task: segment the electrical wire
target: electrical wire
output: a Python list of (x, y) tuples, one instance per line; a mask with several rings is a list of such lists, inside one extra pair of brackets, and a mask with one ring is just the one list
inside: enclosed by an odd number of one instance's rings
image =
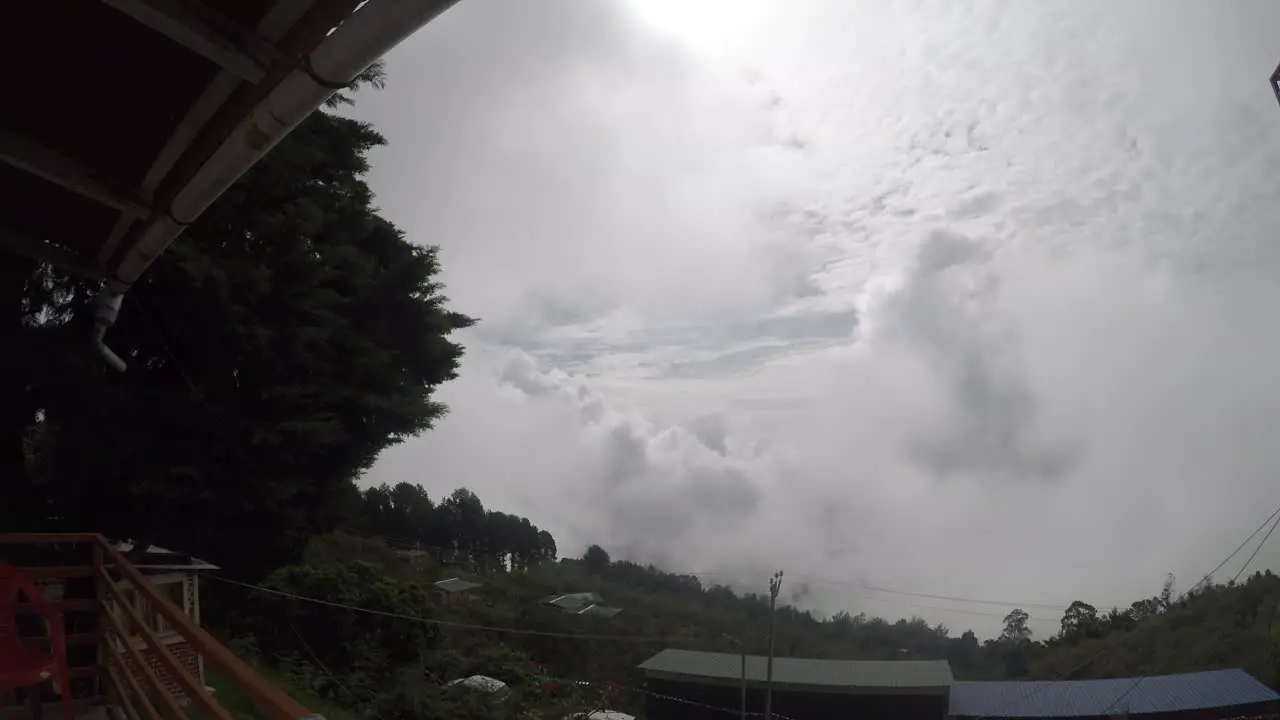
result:
[[(339, 679), (336, 674), (332, 673), (328, 668), (320, 659), (293, 623), (289, 622), (289, 626), (301, 645), (306, 651), (318, 668), (354, 701), (358, 706), (364, 702)], [(375, 720), (379, 720), (375, 714)]]
[[(1174, 599), (1174, 603), (1178, 602), (1211, 579), (1212, 575), (1222, 568), (1264, 528), (1275, 518), (1280, 515), (1280, 506), (1234, 550), (1200, 581)], [(1052, 686), (1052, 682), (1039, 683), (1036, 688), (999, 706), (992, 712), (974, 719), (985, 720), (1038, 694), (1045, 691)], [(1053, 678), (1055, 682), (1075, 673), (1091, 664), (1120, 645), (1129, 636), (1124, 636), (1118, 642), (1107, 645), (1070, 670)], [(1103, 714), (1107, 713), (1136, 689), (1146, 677), (1141, 675), (1126, 691), (1108, 705)]]
[(1235, 583), (1246, 571), (1251, 563), (1261, 550), (1280, 523), (1280, 512), (1276, 512), (1276, 518), (1271, 527), (1245, 562), (1233, 578), (1231, 582)]
[[(351, 611), (451, 627), (581, 639), (627, 639), (651, 641), (655, 638), (627, 638), (623, 636), (607, 636), (583, 634), (557, 633), (439, 621), (331, 602), (231, 580), (215, 575), (205, 576), (230, 584)], [(647, 696), (687, 705), (737, 715), (741, 713), (740, 709), (725, 708), (652, 692), (643, 687), (614, 684), (619, 688)], [(358, 704), (363, 701), (344, 685), (319, 659), (293, 624), (289, 623), (290, 627), (319, 669), (332, 679)], [(608, 693), (602, 695), (595, 708), (584, 714), (584, 719), (602, 708)], [(785, 720), (794, 719), (773, 711), (772, 716)], [(762, 712), (747, 712), (749, 716), (763, 716)], [(560, 680), (567, 683), (588, 682)]]
[[(1229, 555), (1190, 589), (1179, 596), (1178, 601), (1189, 595), (1198, 588), (1211, 581), (1212, 576), (1224, 566), (1250, 542), (1273, 518), (1280, 523), (1280, 506), (1275, 511)], [(1108, 706), (1107, 713), (1116, 707), (1142, 684), (1147, 676), (1139, 676), (1130, 687)], [(1242, 573), (1275, 529), (1276, 525), (1272, 524), (1272, 528), (1266, 534), (1253, 553), (1241, 568)], [(1240, 573), (1236, 575), (1237, 579)]]
[[(879, 586), (804, 575), (796, 575), (801, 581), (812, 584), (910, 597), (965, 603), (997, 606), (1009, 608), (1026, 608), (1063, 611), (1068, 609), (1069, 605), (1055, 605), (1043, 603), (973, 598), (898, 590)], [(907, 603), (883, 598), (868, 597), (863, 595), (864, 600), (898, 606), (940, 612), (948, 612), (974, 616), (1002, 619), (1007, 615), (966, 609)], [(421, 552), (436, 551), (443, 553), (462, 551), (452, 548), (423, 545), (387, 536), (377, 536), (379, 540), (396, 549)], [(670, 575), (706, 578), (719, 578), (740, 579), (744, 573), (732, 573), (720, 571), (663, 571)], [(1059, 618), (1030, 616), (1028, 620), (1057, 623)], [(499, 562), (504, 559), (500, 556), (481, 555), (485, 559)]]
[(216, 575), (201, 575), (224, 583), (305, 602), (361, 613), (444, 627), (522, 635), (553, 637), (580, 640), (591, 640), (646, 643), (669, 643), (671, 638), (584, 633), (570, 633), (467, 623), (414, 616), (349, 605), (301, 595), (253, 584), (240, 582)]
[[(640, 695), (730, 714), (739, 715), (741, 710), (720, 707), (652, 692), (646, 688), (612, 683), (614, 688), (630, 691)], [(349, 696), (359, 705), (364, 702), (352, 691), (343, 684), (320, 660), (293, 623), (289, 623), (291, 629), (317, 666), (326, 676), (330, 678)], [(590, 709), (575, 716), (581, 720), (588, 720), (596, 712), (604, 710), (610, 693), (607, 688)], [(597, 683), (559, 679), (560, 683), (592, 685)], [(775, 711), (772, 715), (783, 720), (794, 720)], [(747, 716), (762, 716), (763, 712), (748, 712)]]

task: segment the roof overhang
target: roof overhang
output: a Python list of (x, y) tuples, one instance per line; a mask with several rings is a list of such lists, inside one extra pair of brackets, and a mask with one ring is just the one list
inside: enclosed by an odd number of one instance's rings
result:
[[(949, 686), (916, 686), (904, 687), (843, 685), (812, 683), (787, 682), (775, 680), (770, 683), (763, 679), (749, 674), (746, 680), (747, 686), (754, 689), (762, 689), (770, 685), (775, 692), (790, 692), (808, 694), (855, 695), (862, 696), (924, 696), (947, 697), (950, 690)], [(743, 679), (688, 674), (660, 671), (644, 670), (645, 679), (689, 685), (719, 687), (728, 689), (741, 687)]]
[(140, 570), (161, 571), (174, 571), (195, 572), (220, 570), (218, 566), (190, 555), (152, 545), (143, 550), (139, 551), (132, 539), (114, 543), (117, 550), (128, 557), (133, 565)]
[(13, 75), (0, 121), (0, 247), (83, 277), (105, 281), (122, 293), (207, 206), (302, 119), (378, 57), (456, 1), (452, 0), (224, 0), (206, 6), (192, 0), (48, 0), (13, 5), (0, 32), (0, 44), (15, 66), (37, 69)]

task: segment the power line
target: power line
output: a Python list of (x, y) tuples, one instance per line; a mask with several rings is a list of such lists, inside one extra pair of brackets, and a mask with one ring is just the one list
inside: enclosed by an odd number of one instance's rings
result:
[(351, 611), (431, 625), (461, 629), (583, 640), (593, 640), (647, 643), (670, 643), (670, 638), (603, 634), (571, 633), (475, 624), (421, 617), (360, 607), (297, 594), (253, 584), (240, 582), (216, 575), (209, 574), (204, 576), (229, 584), (310, 603)]
[[(310, 656), (317, 666), (327, 677), (331, 679), (359, 706), (363, 701), (340, 680), (337, 675), (331, 672), (314, 651), (293, 623), (289, 621), (288, 625), (302, 646)], [(375, 720), (379, 720), (375, 714)]]
[[(972, 598), (899, 590), (862, 583), (856, 583), (808, 575), (798, 575), (806, 583), (910, 597), (1013, 608), (1025, 608), (1064, 611), (1070, 606), (1031, 602)], [(971, 610), (905, 603), (862, 596), (868, 600), (904, 607), (1001, 619), (1006, 615)], [(378, 539), (390, 546), (404, 550), (426, 551), (435, 550), (443, 552), (463, 551), (455, 548), (423, 545), (387, 536), (378, 536)], [(727, 578), (731, 580), (740, 580), (743, 574), (720, 571), (695, 571), (661, 570), (668, 575), (707, 578)], [(503, 556), (468, 553), (472, 557), (501, 560)], [(1059, 622), (1058, 618), (1034, 617), (1030, 620), (1049, 622)]]
[(1232, 581), (1234, 583), (1242, 576), (1276, 529), (1277, 525), (1280, 525), (1280, 510), (1276, 514), (1276, 518), (1271, 527), (1248, 558), (1234, 577)]
[[(645, 637), (552, 632), (471, 624), (417, 617), (328, 601), (232, 580), (216, 575), (209, 574), (204, 576), (229, 584), (330, 607), (414, 622), (458, 628), (541, 636), (560, 637), (584, 640), (607, 640), (649, 642), (667, 642), (667, 639)], [(619, 685), (619, 687), (645, 695), (688, 705), (738, 715), (740, 710), (720, 707), (651, 692), (645, 688)], [(342, 689), (359, 703), (359, 698), (339, 681), (337, 677), (323, 665), (294, 625), (290, 622), (290, 627), (317, 664), (320, 670), (335, 680)], [(775, 712), (771, 716), (787, 720), (793, 719)], [(752, 716), (762, 716), (761, 712), (748, 712)]]
[[(910, 597), (1012, 608), (1014, 607), (1064, 611), (1070, 606), (1041, 603), (991, 599), (982, 599), (900, 590), (863, 583), (857, 583), (809, 575), (797, 575), (802, 581), (810, 584), (827, 585)], [(684, 572), (672, 571), (672, 574), (702, 577), (736, 577), (740, 574), (721, 572)], [(945, 608), (930, 608), (925, 609), (947, 609)]]
[[(899, 590), (867, 584), (817, 578), (817, 584), (825, 584), (896, 595), (946, 601), (997, 606), (1009, 608), (1026, 608), (1065, 611), (1069, 606), (1029, 602), (1023, 602), (1004, 600), (970, 598)], [(1004, 617), (988, 613), (976, 613), (996, 617)], [(974, 614), (972, 610), (968, 614)]]
[[(608, 683), (615, 688), (629, 691), (645, 696), (735, 715), (740, 714), (740, 710), (721, 707), (652, 692), (642, 687)], [(349, 696), (359, 705), (363, 702), (355, 693), (342, 683), (340, 679), (323, 664), (294, 625), (290, 623), (290, 627), (319, 669), (330, 678)], [(588, 719), (593, 713), (604, 709), (605, 702), (610, 694), (607, 687), (592, 708), (580, 716)], [(588, 685), (599, 684), (586, 681), (576, 681), (560, 678), (559, 681), (565, 684), (577, 684)], [(771, 714), (783, 720), (794, 720), (777, 712)], [(748, 716), (762, 716), (762, 712), (747, 712)]]
[[(1200, 587), (1211, 581), (1212, 576), (1224, 566), (1250, 542), (1274, 518), (1280, 522), (1280, 506), (1256, 529), (1229, 555), (1197, 583), (1179, 596), (1179, 600), (1188, 595)], [(1108, 712), (1119, 704), (1141, 685), (1147, 676), (1139, 676), (1129, 688), (1109, 705)], [(1241, 568), (1241, 573), (1247, 567), (1275, 528), (1275, 524), (1259, 544), (1258, 547)], [(1236, 577), (1240, 577), (1238, 572)]]
[[(1234, 550), (1199, 582), (1178, 596), (1173, 602), (1178, 602), (1206, 581), (1233, 558), (1242, 548), (1277, 516), (1280, 516), (1280, 506)], [(1052, 687), (1052, 682), (1039, 683), (1036, 688), (1003, 704), (990, 713), (979, 717), (974, 720), (983, 720), (999, 713), (1006, 709), (1020, 704), (1024, 701)], [(1118, 642), (1105, 645), (1097, 652), (1075, 667), (1054, 677), (1052, 681), (1059, 681), (1091, 664), (1121, 644), (1129, 636), (1124, 636)], [(1132, 686), (1108, 706), (1107, 711), (1114, 707), (1137, 688), (1145, 677), (1143, 676), (1136, 679)]]

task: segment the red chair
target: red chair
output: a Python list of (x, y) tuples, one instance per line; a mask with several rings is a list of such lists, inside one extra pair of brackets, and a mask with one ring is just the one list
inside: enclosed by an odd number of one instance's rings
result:
[[(31, 578), (12, 565), (0, 562), (0, 689), (27, 688), (33, 716), (37, 720), (42, 716), (41, 686), (47, 681), (53, 681), (60, 693), (66, 720), (76, 720), (70, 696), (68, 667), (66, 657), (66, 636), (63, 616), (43, 595)], [(19, 635), (16, 618), (20, 592), (25, 595), (48, 626), (50, 651), (46, 653), (32, 647), (32, 643)]]

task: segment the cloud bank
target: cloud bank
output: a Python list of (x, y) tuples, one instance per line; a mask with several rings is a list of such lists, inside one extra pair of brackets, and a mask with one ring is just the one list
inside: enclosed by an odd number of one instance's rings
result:
[[(1267, 4), (1046, 2), (972, 4), (807, 2), (783, 14), (766, 3), (544, 3), (465, 0), (389, 57), (390, 88), (360, 97), (355, 113), (376, 123), (392, 145), (374, 157), (372, 183), (386, 214), (418, 241), (439, 244), (454, 305), (483, 319), (469, 335), (462, 376), (441, 392), (453, 411), (433, 432), (387, 452), (365, 482), (419, 482), (438, 495), (466, 485), (491, 504), (551, 528), (565, 554), (598, 542), (613, 553), (761, 591), (771, 570), (783, 567), (815, 609), (925, 618), (992, 634), (1004, 608), (909, 599), (856, 586), (1064, 606), (1078, 598), (1104, 607), (1155, 594), (1169, 570), (1190, 586), (1276, 506), (1280, 391), (1274, 359), (1280, 347), (1276, 184), (1280, 176), (1280, 113), (1267, 85), (1280, 9)], [(1056, 629), (1057, 612), (1042, 608), (1033, 627), (1041, 636)], [(1259, 554), (1257, 568), (1277, 566), (1280, 550)]]

